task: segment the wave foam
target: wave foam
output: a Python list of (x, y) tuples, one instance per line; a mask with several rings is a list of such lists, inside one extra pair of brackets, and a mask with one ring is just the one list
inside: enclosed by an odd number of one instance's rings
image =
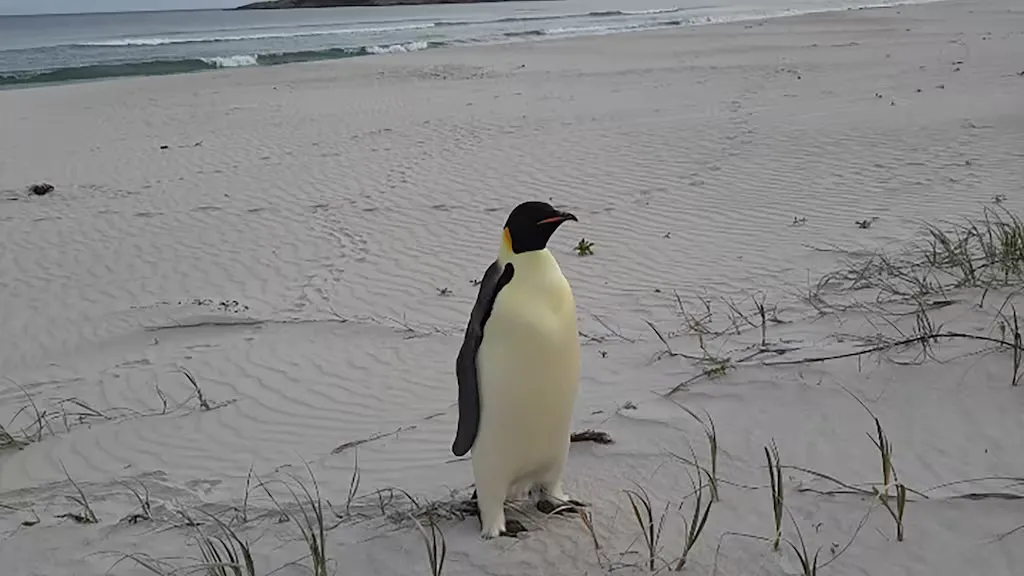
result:
[(218, 68), (229, 68), (251, 66), (258, 65), (258, 56), (254, 55), (236, 55), (232, 56), (205, 58), (200, 58), (200, 60)]
[(306, 30), (286, 32), (272, 32), (257, 34), (199, 37), (142, 37), (104, 40), (79, 43), (78, 46), (101, 47), (154, 46), (177, 44), (229, 42), (239, 41), (290, 38), (358, 34), (367, 34), (425, 29), (434, 27), (435, 23), (423, 23), (388, 27), (346, 28), (315, 30)]
[(654, 9), (642, 10), (619, 10), (597, 11), (591, 12), (586, 15), (596, 17), (634, 16), (646, 16), (675, 13), (683, 10), (679, 7)]
[(526, 30), (504, 33), (508, 37), (553, 36), (600, 35), (633, 31), (669, 28), (692, 24), (709, 23), (711, 20), (699, 19), (679, 20), (657, 21), (640, 23), (616, 25), (600, 25)]
[(418, 41), (414, 42), (385, 46), (371, 46), (365, 47), (365, 51), (370, 54), (383, 54), (409, 52), (427, 49), (429, 46), (428, 42), (424, 41)]

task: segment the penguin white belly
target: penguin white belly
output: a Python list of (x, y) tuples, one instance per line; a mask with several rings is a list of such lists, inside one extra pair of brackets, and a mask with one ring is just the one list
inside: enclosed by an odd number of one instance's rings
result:
[(479, 431), (472, 450), (473, 465), (484, 536), (496, 536), (506, 528), (502, 506), (506, 497), (515, 496), (536, 485), (554, 498), (565, 499), (561, 486), (561, 479), (569, 449), (572, 413), (579, 386), (580, 359), (575, 303), (568, 283), (555, 265), (519, 274), (498, 294), (485, 330), (478, 356), (481, 413)]

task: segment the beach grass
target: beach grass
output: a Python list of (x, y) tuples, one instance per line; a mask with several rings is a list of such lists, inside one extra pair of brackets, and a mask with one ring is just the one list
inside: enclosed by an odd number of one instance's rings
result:
[(217, 526), (220, 535), (211, 535), (197, 528), (197, 538), (202, 560), (202, 567), (205, 572), (206, 576), (257, 576), (251, 545), (247, 540), (243, 540), (235, 531), (213, 514), (203, 513)]
[(307, 558), (312, 576), (329, 576), (329, 558), (326, 551), (326, 530), (324, 503), (317, 480), (307, 463), (306, 467), (313, 488), (311, 492), (305, 482), (291, 474), (287, 474), (298, 487), (298, 491), (287, 482), (281, 482), (291, 495), (298, 509), (298, 513), (289, 513), (268, 488), (267, 483), (259, 482), (265, 492), (281, 513), (291, 519), (299, 530), (309, 552)]
[(123, 481), (119, 483), (131, 492), (139, 504), (139, 511), (131, 514), (127, 518), (128, 523), (133, 523), (152, 520), (152, 505), (149, 490), (142, 481), (138, 481), (139, 489), (138, 489)]
[[(690, 482), (693, 489), (693, 498), (692, 511), (688, 521), (684, 513), (683, 520), (683, 529), (684, 539), (681, 554), (675, 565), (675, 571), (680, 571), (685, 568), (691, 551), (703, 533), (713, 505), (716, 499), (711, 487), (713, 485), (711, 473), (705, 471), (697, 464), (697, 481), (690, 477)], [(707, 499), (704, 499), (705, 488), (709, 493)], [(705, 483), (704, 478), (705, 474), (709, 480)]]
[[(799, 546), (788, 539), (784, 540), (797, 557), (802, 571), (802, 576), (817, 576), (819, 567), (818, 562), (821, 547), (817, 548), (812, 556), (809, 552), (803, 534), (796, 520), (787, 507), (786, 512), (790, 518), (797, 536), (797, 542)], [(776, 546), (779, 540), (775, 540)]]
[(447, 543), (444, 534), (433, 515), (428, 516), (427, 527), (424, 527), (420, 520), (410, 513), (409, 518), (414, 522), (416, 527), (422, 538), (426, 552), (431, 576), (441, 576), (444, 569), (444, 565), (447, 554)]
[(833, 247), (827, 250), (843, 255), (843, 267), (820, 278), (804, 300), (817, 302), (819, 307), (836, 309), (823, 301), (819, 296), (826, 290), (850, 293), (874, 289), (877, 303), (887, 303), (931, 297), (944, 297), (954, 290), (968, 288), (994, 289), (1024, 286), (1024, 220), (1004, 206), (983, 206), (979, 217), (944, 223), (924, 222), (920, 224), (920, 239), (911, 242), (893, 253), (883, 250), (860, 250), (855, 252)]
[(27, 444), (27, 442), (12, 435), (4, 426), (0, 425), (0, 449), (19, 448)]
[(781, 459), (777, 447), (773, 440), (771, 447), (764, 447), (770, 481), (771, 496), (774, 525), (772, 544), (773, 550), (778, 551), (782, 537), (783, 511), (785, 506), (784, 490)]
[(66, 497), (80, 506), (81, 511), (66, 513), (65, 516), (81, 524), (97, 524), (99, 520), (92, 507), (86, 494), (78, 484), (71, 476), (62, 462), (60, 464), (68, 481), (75, 490), (75, 494)]
[(636, 483), (636, 488), (624, 490), (629, 500), (635, 522), (640, 532), (646, 549), (648, 570), (655, 571), (660, 556), (662, 532), (666, 521), (669, 504), (667, 503), (661, 513), (656, 516), (650, 496), (642, 486)]

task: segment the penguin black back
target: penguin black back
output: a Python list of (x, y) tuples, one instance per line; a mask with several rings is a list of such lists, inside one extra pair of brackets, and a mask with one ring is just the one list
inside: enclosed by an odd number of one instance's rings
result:
[(489, 318), (499, 291), (512, 280), (515, 270), (513, 264), (508, 263), (503, 266), (496, 260), (488, 268), (481, 282), (476, 301), (472, 310), (461, 347), (456, 362), (456, 372), (458, 383), (458, 399), (459, 415), (456, 434), (451, 451), (457, 456), (462, 456), (468, 452), (475, 441), (479, 425), (480, 411), (479, 378), (477, 367), (477, 355), (483, 339), (484, 326)]

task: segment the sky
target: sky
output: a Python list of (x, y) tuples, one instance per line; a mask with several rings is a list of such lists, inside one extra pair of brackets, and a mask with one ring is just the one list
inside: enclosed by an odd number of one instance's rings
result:
[(163, 10), (182, 9), (227, 8), (246, 3), (246, 0), (0, 0), (0, 15), (52, 13), (105, 12), (112, 12), (134, 10)]

